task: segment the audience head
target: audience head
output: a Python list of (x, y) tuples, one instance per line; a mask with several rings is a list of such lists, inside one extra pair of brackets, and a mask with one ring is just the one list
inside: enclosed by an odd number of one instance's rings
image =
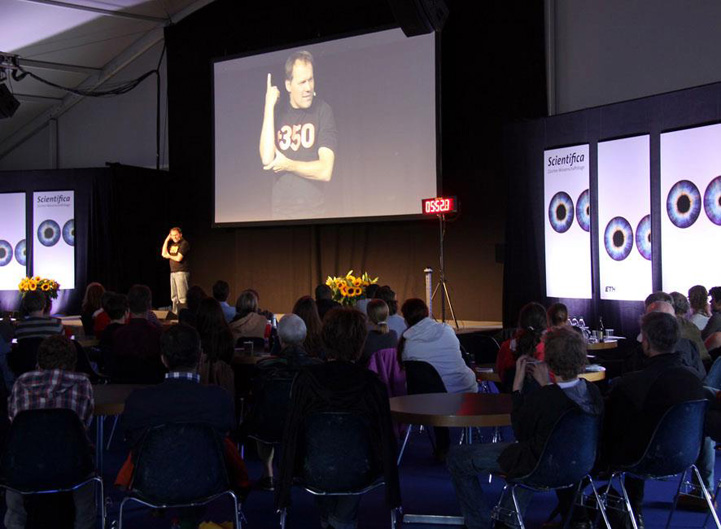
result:
[(642, 347), (644, 352), (647, 356), (654, 356), (660, 354), (674, 353), (676, 344), (680, 335), (679, 325), (671, 307), (671, 313), (664, 311), (655, 311), (646, 313), (641, 320)]
[(101, 298), (101, 308), (106, 312), (108, 312), (108, 303), (112, 297), (116, 293), (111, 291), (106, 290), (102, 295)]
[(522, 307), (519, 313), (518, 328), (521, 330), (528, 330), (535, 331), (539, 329), (545, 329), (547, 324), (546, 309), (540, 303), (534, 302), (530, 302)]
[(199, 306), (201, 301), (207, 297), (206, 293), (200, 286), (194, 285), (189, 288), (186, 297), (188, 310), (194, 313), (197, 313)]
[(228, 328), (222, 309), (218, 300), (212, 297), (206, 297), (199, 302), (196, 317), (196, 328), (201, 335), (212, 334), (216, 329)]
[(672, 299), (672, 305), (676, 316), (683, 317), (689, 312), (690, 307), (689, 302), (685, 295), (681, 293), (677, 292), (671, 292), (670, 295)]
[(564, 325), (568, 322), (568, 310), (565, 304), (558, 302), (552, 304), (547, 311), (547, 325), (550, 327), (554, 327)]
[(389, 315), (395, 315), (398, 310), (398, 303), (396, 297), (396, 293), (392, 290), (390, 286), (384, 285), (377, 289), (374, 298), (383, 300), (386, 303), (389, 309)]
[(332, 300), (332, 296), (333, 294), (332, 290), (328, 285), (324, 284), (319, 284), (315, 289), (315, 297), (316, 301), (325, 300)]
[(212, 286), (212, 295), (216, 300), (220, 302), (224, 302), (228, 299), (230, 292), (230, 288), (229, 283), (223, 280), (219, 280)]
[(104, 309), (111, 321), (123, 320), (127, 316), (129, 309), (128, 298), (122, 294), (112, 293), (104, 305)]
[(40, 344), (37, 351), (37, 364), (39, 369), (44, 370), (50, 370), (59, 369), (69, 371), (74, 371), (77, 361), (77, 350), (75, 345), (66, 336), (62, 335), (55, 335), (45, 338)]
[(278, 334), (283, 346), (299, 346), (305, 341), (307, 330), (306, 325), (302, 318), (295, 314), (285, 314), (278, 323)]
[(658, 301), (663, 301), (667, 302), (672, 305), (673, 301), (670, 295), (662, 291), (657, 291), (652, 293), (645, 299), (644, 304), (646, 308), (652, 303)]
[(165, 331), (161, 337), (161, 350), (163, 361), (169, 371), (192, 371), (197, 369), (201, 350), (201, 345), (198, 332), (192, 327), (183, 323), (178, 323)]
[(721, 309), (721, 286), (716, 286), (709, 289), (709, 294), (712, 299), (711, 300), (712, 308), (717, 310)]
[(365, 295), (368, 300), (370, 300), (374, 298), (377, 291), (380, 287), (381, 286), (376, 283), (372, 283), (367, 286), (365, 291)]
[(410, 298), (404, 302), (401, 308), (401, 311), (408, 327), (411, 327), (429, 316), (429, 309), (423, 300), (418, 298)]
[(257, 312), (258, 308), (258, 299), (256, 294), (250, 290), (244, 290), (237, 299), (236, 304), (236, 308), (237, 316), (241, 318), (246, 316), (250, 313)]
[(101, 299), (105, 291), (103, 285), (97, 282), (89, 283), (86, 288), (84, 297), (81, 308), (84, 313), (92, 313), (101, 308)]
[(373, 299), (368, 303), (366, 311), (369, 321), (383, 334), (387, 334), (389, 331), (387, 321), (389, 314), (389, 309), (387, 304), (381, 299)]
[(327, 358), (331, 360), (350, 361), (356, 361), (361, 355), (367, 335), (366, 318), (361, 312), (350, 308), (336, 308), (329, 311), (324, 318), (322, 330), (322, 338)]
[(150, 309), (152, 304), (152, 294), (150, 288), (145, 285), (136, 284), (131, 287), (127, 296), (129, 308), (132, 315), (137, 316), (145, 316)]
[(544, 336), (545, 350), (545, 361), (548, 365), (550, 370), (559, 377), (564, 380), (570, 380), (576, 378), (578, 374), (583, 372), (587, 362), (586, 344), (584, 338), (577, 332), (568, 326), (559, 326), (549, 330)]
[(37, 290), (25, 292), (21, 302), (21, 310), (23, 314), (28, 315), (44, 311), (47, 302), (45, 294), (42, 291)]
[(689, 303), (693, 312), (706, 312), (708, 305), (708, 300), (709, 294), (706, 288), (702, 285), (695, 285), (690, 288), (688, 292), (688, 297)]
[(653, 312), (660, 312), (668, 314), (675, 316), (674, 308), (671, 302), (663, 300), (658, 300), (650, 303), (646, 308), (646, 314)]
[[(303, 296), (297, 300), (292, 310), (292, 313), (300, 317), (306, 324), (306, 326), (311, 326), (320, 328), (321, 322), (315, 300), (310, 296)], [(316, 324), (315, 326), (312, 322)]]

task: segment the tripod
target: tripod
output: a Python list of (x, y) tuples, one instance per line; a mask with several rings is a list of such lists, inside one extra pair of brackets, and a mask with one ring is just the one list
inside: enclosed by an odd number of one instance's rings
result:
[(441, 321), (445, 324), (445, 302), (447, 301), (452, 317), (455, 323), (456, 329), (459, 329), (459, 325), (457, 320), (448, 289), (445, 275), (444, 256), (444, 243), (446, 219), (444, 214), (438, 214), (440, 231), (439, 248), (440, 257), (439, 261), (440, 267), (439, 282), (436, 286), (431, 296), (431, 303), (440, 289), (443, 290), (440, 297), (441, 315)]

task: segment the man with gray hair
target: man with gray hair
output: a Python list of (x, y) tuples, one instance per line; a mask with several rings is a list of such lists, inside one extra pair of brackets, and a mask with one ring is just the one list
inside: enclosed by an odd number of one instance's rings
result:
[(292, 347), (300, 347), (302, 350), (302, 345), (306, 337), (307, 331), (305, 322), (298, 316), (292, 313), (284, 315), (278, 324), (278, 334), (281, 341), (281, 352), (279, 356), (283, 356), (283, 350)]

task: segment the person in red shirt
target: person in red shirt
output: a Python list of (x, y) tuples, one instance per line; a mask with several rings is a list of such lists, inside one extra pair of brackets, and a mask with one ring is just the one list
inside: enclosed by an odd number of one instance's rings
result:
[(503, 384), (509, 388), (515, 374), (515, 367), (517, 359), (523, 355), (533, 356), (537, 361), (544, 361), (544, 345), (541, 339), (547, 327), (546, 309), (540, 303), (532, 302), (523, 306), (519, 314), (518, 328), (513, 337), (502, 343), (496, 359), (496, 370)]

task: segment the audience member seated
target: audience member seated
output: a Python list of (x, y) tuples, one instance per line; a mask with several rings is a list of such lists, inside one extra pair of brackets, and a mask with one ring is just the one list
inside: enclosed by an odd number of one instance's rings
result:
[(110, 292), (105, 302), (105, 306), (104, 313), (108, 315), (109, 321), (103, 332), (98, 344), (103, 372), (110, 373), (110, 365), (112, 361), (112, 356), (114, 348), (115, 336), (115, 332), (123, 326), (129, 321), (130, 315), (127, 296)]
[(384, 349), (396, 349), (398, 342), (398, 336), (395, 331), (389, 329), (387, 320), (389, 315), (389, 310), (387, 305), (382, 299), (372, 299), (367, 305), (368, 325), (369, 327), (368, 334), (361, 357), (358, 363), (366, 368), (371, 357), (376, 351)]
[(231, 364), (234, 351), (233, 337), (220, 305), (216, 299), (208, 297), (202, 300), (199, 305), (196, 318), (196, 328), (201, 338), (202, 353), (199, 366), (199, 372), (202, 384), (210, 384), (219, 386), (226, 390), (234, 403), (235, 401), (235, 383), (233, 370)]
[(81, 320), (84, 332), (86, 336), (94, 336), (94, 326), (93, 317), (95, 313), (101, 309), (101, 299), (105, 289), (101, 283), (93, 282), (87, 285), (81, 307)]
[(717, 332), (721, 332), (721, 286), (715, 286), (708, 291), (711, 298), (711, 305), (712, 313), (707, 323), (702, 331), (702, 337), (705, 341), (708, 337)]
[(247, 494), (249, 483), (245, 465), (233, 443), (226, 436), (236, 427), (232, 401), (226, 392), (219, 387), (211, 385), (205, 386), (200, 384), (200, 377), (197, 371), (201, 352), (200, 338), (196, 330), (185, 324), (179, 323), (166, 330), (161, 339), (162, 361), (168, 369), (163, 383), (134, 391), (127, 399), (120, 423), (131, 452), (116, 480), (116, 485), (127, 487), (131, 481), (134, 457), (147, 430), (155, 426), (171, 423), (203, 423), (212, 426), (224, 442), (225, 458), (231, 485), (243, 498)]
[[(355, 309), (333, 309), (325, 316), (322, 335), (328, 361), (307, 367), (298, 374), (293, 385), (291, 405), (284, 433), (280, 475), (276, 497), (276, 508), (281, 509), (290, 505), (293, 477), (302, 473), (303, 459), (302, 443), (305, 420), (316, 412), (349, 412), (360, 415), (367, 421), (374, 460), (369, 462), (370, 468), (382, 472), (386, 485), (386, 499), (389, 506), (393, 508), (400, 505), (400, 491), (396, 461), (397, 449), (386, 388), (373, 373), (355, 363), (361, 354), (367, 331), (364, 316)], [(315, 498), (321, 512), (321, 526), (339, 529), (356, 529), (361, 496), (326, 496)], [(338, 446), (338, 450), (343, 450), (343, 446)]]
[(380, 286), (376, 283), (372, 283), (366, 287), (365, 292), (365, 298), (358, 300), (356, 304), (356, 309), (365, 315), (367, 315), (367, 307), (369, 303), (375, 296), (375, 294)]
[(187, 302), (186, 307), (180, 310), (178, 316), (179, 322), (186, 323), (191, 326), (195, 327), (198, 308), (201, 301), (207, 297), (206, 293), (200, 286), (194, 285), (189, 288), (186, 297)]
[[(666, 411), (675, 404), (704, 398), (705, 394), (699, 375), (682, 364), (680, 355), (675, 352), (680, 333), (678, 322), (672, 313), (651, 311), (644, 315), (641, 321), (642, 350), (648, 361), (642, 370), (626, 374), (613, 382), (607, 399), (602, 448), (603, 459), (612, 466), (633, 463), (640, 459), (658, 422)], [(642, 525), (642, 509), (644, 481), (627, 476), (625, 484), (632, 507)], [(705, 481), (709, 478), (708, 469), (699, 468)]]
[(297, 300), (293, 308), (292, 313), (300, 317), (304, 322), (306, 329), (306, 336), (303, 343), (303, 347), (307, 354), (312, 357), (323, 359), (325, 358), (321, 335), (322, 321), (318, 311), (317, 304), (311, 296), (303, 296)]
[(320, 319), (322, 320), (327, 312), (332, 309), (341, 307), (340, 303), (332, 300), (333, 292), (329, 285), (321, 284), (315, 288), (315, 299)]
[(536, 341), (538, 335), (544, 331), (548, 324), (545, 308), (540, 303), (532, 302), (522, 307), (519, 313), (518, 327), (513, 337), (501, 344), (496, 361), (496, 371), (503, 382), (513, 380), (514, 374), (508, 375), (505, 371), (513, 369), (521, 353), (518, 349), (520, 337), (525, 336), (524, 345), (529, 342), (536, 342), (535, 349), (523, 349), (522, 354), (533, 354), (534, 359), (544, 361), (544, 341)]
[(568, 310), (565, 304), (559, 302), (551, 304), (547, 311), (547, 323), (548, 327), (556, 327), (568, 324)]
[(10, 353), (12, 341), (15, 335), (15, 330), (12, 322), (8, 319), (0, 319), (0, 369), (2, 369), (2, 379), (4, 382), (6, 391), (8, 391), (12, 388), (15, 378), (8, 364), (8, 353)]
[[(11, 422), (18, 413), (27, 410), (65, 408), (76, 412), (87, 430), (92, 423), (94, 403), (92, 386), (84, 374), (74, 373), (77, 357), (76, 349), (72, 342), (63, 335), (55, 335), (45, 339), (38, 349), (37, 370), (26, 373), (20, 376), (13, 387), (8, 406), (9, 415)], [(96, 507), (94, 498), (95, 488), (86, 486), (72, 492), (75, 508), (75, 529), (93, 529), (96, 523)], [(6, 529), (23, 529), (26, 525), (27, 515), (24, 505), (23, 496), (8, 490), (5, 494), (7, 509), (4, 520)]]
[(160, 328), (150, 323), (147, 319), (147, 315), (151, 306), (152, 298), (150, 289), (144, 285), (135, 285), (130, 288), (127, 298), (130, 312), (130, 322), (114, 331), (113, 348), (109, 364), (109, 375), (113, 382), (124, 383), (143, 383), (152, 384), (162, 381), (165, 371), (160, 356), (160, 337), (162, 332)]
[(110, 319), (107, 313), (106, 307), (109, 300), (114, 293), (106, 290), (101, 297), (101, 307), (93, 313), (93, 334), (97, 339), (101, 339), (104, 330), (110, 322)]
[(21, 302), (21, 313), (26, 316), (16, 323), (15, 335), (18, 341), (33, 338), (44, 338), (64, 332), (62, 322), (59, 318), (51, 317), (49, 314), (51, 305), (48, 297), (45, 293), (36, 290), (25, 293)]
[[(528, 356), (520, 356), (516, 362), (516, 373), (513, 383), (513, 406), (511, 418), (516, 443), (496, 443), (454, 446), (449, 452), (447, 463), (466, 524), (469, 529), (488, 529), (492, 527), (491, 512), (479, 483), (478, 474), (490, 472), (502, 472), (513, 478), (527, 475), (534, 469), (547, 440), (559, 418), (568, 410), (577, 409), (598, 416), (603, 412), (603, 402), (599, 391), (593, 384), (577, 377), (587, 365), (585, 340), (569, 327), (552, 328), (545, 336), (545, 363), (531, 364)], [(516, 491), (521, 512), (525, 510), (532, 492), (519, 487)], [(541, 388), (530, 392), (523, 390), (528, 378), (529, 374)], [(550, 383), (549, 368), (555, 375), (555, 383)], [(509, 493), (504, 500), (512, 501)], [(496, 523), (496, 528), (506, 525)]]
[(686, 296), (678, 292), (671, 292), (670, 294), (675, 315), (678, 321), (680, 329), (680, 338), (690, 340), (695, 346), (701, 361), (704, 365), (711, 364), (711, 358), (707, 350), (701, 337), (701, 332), (696, 325), (686, 318), (690, 310), (690, 306)]
[(235, 307), (231, 306), (227, 303), (230, 293), (230, 287), (227, 281), (219, 280), (212, 286), (212, 296), (219, 302), (225, 318), (226, 322), (229, 323), (236, 317), (236, 311)]
[(281, 348), (278, 355), (259, 361), (256, 365), (256, 375), (252, 382), (253, 405), (243, 425), (246, 434), (269, 442), (265, 443), (256, 439), (257, 452), (263, 464), (263, 472), (257, 486), (264, 490), (274, 490), (274, 474), (273, 467), (274, 447), (272, 443), (280, 443), (290, 401), (290, 393), (293, 380), (302, 367), (321, 363), (321, 360), (309, 356), (303, 348), (303, 344), (306, 337), (306, 325), (300, 317), (294, 314), (285, 314), (278, 324), (278, 334)]
[(274, 313), (269, 310), (260, 308), (260, 296), (257, 290), (252, 289), (246, 289), (250, 292), (255, 295), (258, 305), (256, 312), (266, 318), (266, 320), (272, 321), (275, 317)]
[(396, 294), (389, 285), (385, 285), (378, 288), (375, 294), (375, 298), (383, 300), (389, 308), (389, 315), (387, 319), (389, 329), (395, 331), (396, 335), (400, 338), (408, 326), (404, 317), (398, 314), (398, 303)]
[(230, 325), (234, 341), (236, 345), (241, 338), (257, 338), (261, 339), (265, 338), (268, 325), (268, 319), (257, 312), (258, 308), (258, 300), (256, 294), (250, 290), (246, 290), (241, 293), (236, 302), (236, 309), (237, 313)]
[(708, 299), (709, 295), (707, 289), (702, 285), (695, 285), (688, 290), (688, 298), (691, 310), (691, 314), (689, 320), (697, 326), (699, 330), (703, 330), (711, 315)]

